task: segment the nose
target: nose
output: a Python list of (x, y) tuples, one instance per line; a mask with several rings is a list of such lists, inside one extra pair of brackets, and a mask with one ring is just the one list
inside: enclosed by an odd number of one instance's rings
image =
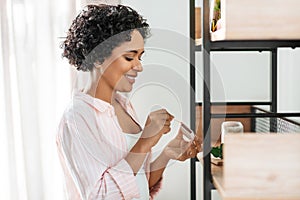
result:
[(133, 69), (139, 72), (142, 72), (143, 70), (143, 68), (141, 63), (139, 60), (135, 62), (133, 66)]

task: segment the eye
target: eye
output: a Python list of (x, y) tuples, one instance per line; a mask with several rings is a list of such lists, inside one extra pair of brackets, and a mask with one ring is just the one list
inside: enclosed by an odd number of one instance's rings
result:
[(133, 59), (133, 58), (125, 56), (125, 59), (128, 61), (132, 61)]

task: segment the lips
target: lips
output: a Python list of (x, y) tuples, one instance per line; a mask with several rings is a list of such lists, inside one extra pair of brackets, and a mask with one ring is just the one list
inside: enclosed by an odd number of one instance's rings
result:
[(134, 75), (131, 75), (125, 74), (125, 76), (129, 83), (133, 84), (134, 82), (135, 84), (135, 78), (138, 76)]

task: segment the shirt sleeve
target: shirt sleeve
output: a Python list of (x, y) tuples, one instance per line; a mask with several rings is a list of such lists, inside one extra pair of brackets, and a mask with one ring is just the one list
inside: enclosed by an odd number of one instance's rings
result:
[(126, 199), (139, 198), (139, 191), (134, 174), (131, 168), (124, 158), (121, 155), (125, 153), (121, 150), (117, 148), (118, 144), (114, 144), (105, 139), (101, 133), (93, 127), (90, 127), (85, 119), (79, 115), (74, 115), (71, 120), (66, 120), (62, 122), (59, 128), (59, 133), (57, 139), (58, 150), (60, 155), (61, 162), (68, 174), (71, 180), (68, 182), (72, 182), (81, 199), (87, 200), (102, 199)]

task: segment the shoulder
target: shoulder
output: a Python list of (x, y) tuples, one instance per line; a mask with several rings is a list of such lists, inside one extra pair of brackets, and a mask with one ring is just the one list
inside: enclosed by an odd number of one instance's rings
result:
[(64, 111), (59, 124), (59, 132), (62, 134), (66, 134), (67, 132), (72, 133), (74, 129), (78, 130), (79, 129), (87, 129), (92, 126), (96, 123), (96, 116), (95, 112), (91, 107), (89, 104), (82, 100), (81, 99), (73, 98), (69, 103)]
[(80, 98), (78, 98), (75, 96), (74, 96), (69, 103), (64, 112), (62, 117), (62, 121), (63, 121), (66, 123), (70, 123), (74, 121), (75, 120), (83, 119), (86, 120), (91, 120), (95, 118), (96, 112), (96, 111), (92, 105), (88, 102)]

